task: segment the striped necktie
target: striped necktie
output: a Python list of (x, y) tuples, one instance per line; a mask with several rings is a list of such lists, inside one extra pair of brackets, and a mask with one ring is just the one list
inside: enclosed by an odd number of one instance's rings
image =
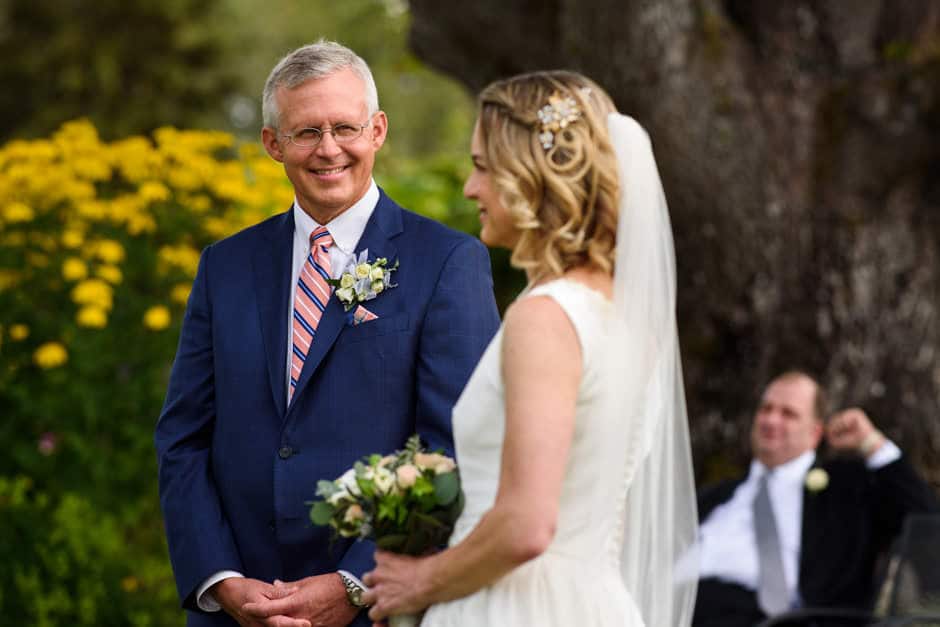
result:
[(307, 354), (316, 334), (317, 327), (331, 295), (332, 287), (326, 282), (331, 276), (331, 268), (329, 249), (334, 242), (326, 227), (320, 226), (313, 231), (310, 237), (311, 249), (301, 270), (295, 293), (292, 326), (292, 347), (289, 402), (292, 397), (299, 379)]

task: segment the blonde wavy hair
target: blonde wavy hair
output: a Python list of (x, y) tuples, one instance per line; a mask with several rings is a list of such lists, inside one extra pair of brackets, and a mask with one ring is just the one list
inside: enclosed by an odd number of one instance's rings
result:
[[(479, 95), (479, 130), (489, 171), (501, 201), (520, 231), (520, 237), (512, 252), (511, 264), (535, 277), (558, 276), (575, 267), (596, 268), (608, 273), (613, 273), (618, 217), (617, 212), (619, 188), (616, 157), (607, 130), (607, 114), (616, 110), (610, 96), (591, 80), (577, 73), (568, 71), (540, 71), (516, 76), (490, 84)], [(580, 117), (555, 134), (554, 145), (546, 151), (539, 139), (541, 126), (537, 113), (555, 94), (574, 99), (581, 113)]]

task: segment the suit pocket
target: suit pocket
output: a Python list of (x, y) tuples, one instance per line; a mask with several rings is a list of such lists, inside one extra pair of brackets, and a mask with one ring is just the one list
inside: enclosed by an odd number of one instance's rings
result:
[(406, 331), (409, 327), (409, 319), (407, 311), (399, 314), (383, 317), (353, 326), (346, 324), (335, 344), (340, 345), (359, 342), (384, 335)]

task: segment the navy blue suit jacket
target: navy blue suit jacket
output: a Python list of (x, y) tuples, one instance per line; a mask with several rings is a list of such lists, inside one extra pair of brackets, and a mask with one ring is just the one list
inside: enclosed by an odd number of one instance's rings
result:
[[(379, 319), (352, 326), (338, 299), (332, 298), (324, 312), (291, 403), (286, 402), (288, 317), (294, 220), (290, 210), (204, 249), (187, 308), (165, 403), (156, 430), (160, 493), (171, 560), (189, 625), (236, 625), (224, 612), (206, 613), (197, 609), (194, 595), (204, 579), (221, 570), (235, 570), (264, 581), (290, 580), (343, 569), (359, 575), (372, 567), (373, 544), (338, 541), (330, 546), (328, 529), (311, 525), (307, 511), (318, 479), (335, 478), (366, 454), (392, 452), (416, 431), (429, 446), (452, 452), (451, 409), (498, 325), (488, 253), (479, 241), (401, 208), (383, 193), (355, 251), (368, 249), (370, 260), (381, 256), (400, 263), (392, 281), (398, 285), (365, 304)], [(356, 624), (368, 624), (362, 612)]]

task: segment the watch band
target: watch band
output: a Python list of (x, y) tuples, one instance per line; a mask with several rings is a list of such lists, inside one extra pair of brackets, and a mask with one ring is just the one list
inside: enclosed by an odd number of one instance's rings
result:
[(338, 572), (344, 585), (348, 602), (354, 607), (359, 608), (364, 608), (368, 606), (363, 602), (361, 597), (364, 590), (357, 582), (342, 572)]

